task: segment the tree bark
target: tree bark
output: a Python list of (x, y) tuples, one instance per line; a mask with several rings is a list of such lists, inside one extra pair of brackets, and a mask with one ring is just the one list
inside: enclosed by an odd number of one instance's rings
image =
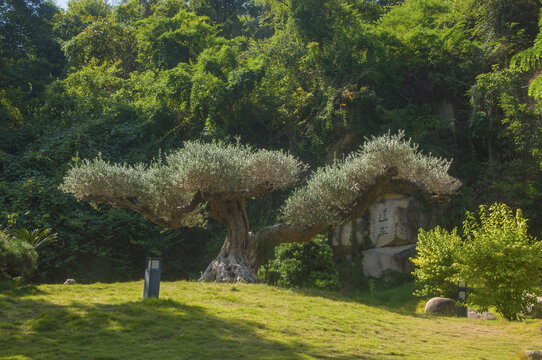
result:
[(249, 231), (249, 224), (245, 206), (245, 199), (240, 200), (224, 201), (213, 201), (209, 202), (210, 211), (209, 216), (218, 221), (226, 224), (228, 231), (226, 238), (219, 254), (209, 265), (201, 277), (199, 281), (234, 282), (257, 282), (257, 269), (260, 264), (258, 253), (258, 247), (253, 235)]

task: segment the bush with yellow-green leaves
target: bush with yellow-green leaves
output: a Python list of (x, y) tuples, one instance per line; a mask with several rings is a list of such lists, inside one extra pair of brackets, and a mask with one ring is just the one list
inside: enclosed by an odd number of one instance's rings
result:
[(421, 296), (455, 296), (457, 289), (457, 281), (462, 280), (467, 283), (468, 291), (466, 305), (485, 312), (492, 306), (504, 317), (510, 320), (518, 320), (521, 313), (536, 299), (526, 294), (540, 294), (539, 286), (542, 273), (542, 243), (528, 234), (527, 220), (519, 209), (514, 213), (510, 207), (497, 203), (489, 207), (481, 206), (478, 219), (473, 213), (467, 212), (466, 219), (463, 223), (463, 233), (461, 237), (456, 227), (450, 232), (439, 227), (431, 231), (420, 230), (417, 247), (418, 255), (413, 261), (415, 265), (414, 274), (419, 287), (416, 293)]

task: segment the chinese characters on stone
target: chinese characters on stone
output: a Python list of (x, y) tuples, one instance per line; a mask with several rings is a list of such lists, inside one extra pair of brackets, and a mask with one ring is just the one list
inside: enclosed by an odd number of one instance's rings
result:
[(376, 232), (377, 234), (377, 238), (381, 238), (380, 237), (388, 234), (388, 222), (389, 220), (387, 212), (387, 208), (383, 208), (382, 212), (378, 215), (378, 225), (377, 223), (378, 228)]

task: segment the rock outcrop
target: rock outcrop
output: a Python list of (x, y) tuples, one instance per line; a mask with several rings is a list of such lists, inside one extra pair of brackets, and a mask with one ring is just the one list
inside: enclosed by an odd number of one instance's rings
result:
[(527, 294), (527, 297), (531, 298), (533, 303), (533, 304), (528, 306), (525, 313), (527, 315), (532, 316), (536, 318), (542, 318), (542, 296), (539, 296), (531, 294)]
[(362, 251), (364, 275), (379, 277), (385, 270), (395, 270), (409, 274), (414, 269), (409, 258), (415, 255), (415, 245), (417, 241), (418, 228), (429, 228), (433, 223), (432, 218), (422, 201), (414, 197), (402, 194), (388, 194), (371, 206), (365, 216), (335, 228), (332, 237), (332, 246), (336, 255), (343, 255), (349, 257)]
[(366, 276), (380, 277), (385, 270), (395, 270), (405, 273), (409, 273), (413, 271), (413, 265), (410, 261), (410, 258), (415, 255), (416, 249), (416, 245), (412, 244), (413, 245), (407, 245), (388, 247), (376, 248), (363, 251), (363, 271)]

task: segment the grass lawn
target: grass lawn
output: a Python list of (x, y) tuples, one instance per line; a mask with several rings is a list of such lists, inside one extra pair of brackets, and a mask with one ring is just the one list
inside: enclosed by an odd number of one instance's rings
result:
[(408, 286), (401, 289), (356, 297), (327, 292), (283, 290), (263, 285), (241, 284), (217, 284), (186, 282), (161, 282), (161, 300), (141, 301), (143, 282), (83, 285), (44, 285), (0, 292), (0, 359), (399, 359), (516, 359), (527, 349), (542, 349), (542, 334), (538, 328), (540, 321), (529, 319), (522, 322), (508, 322), (500, 318), (495, 321), (425, 316), (412, 298), (407, 295), (410, 291)]

